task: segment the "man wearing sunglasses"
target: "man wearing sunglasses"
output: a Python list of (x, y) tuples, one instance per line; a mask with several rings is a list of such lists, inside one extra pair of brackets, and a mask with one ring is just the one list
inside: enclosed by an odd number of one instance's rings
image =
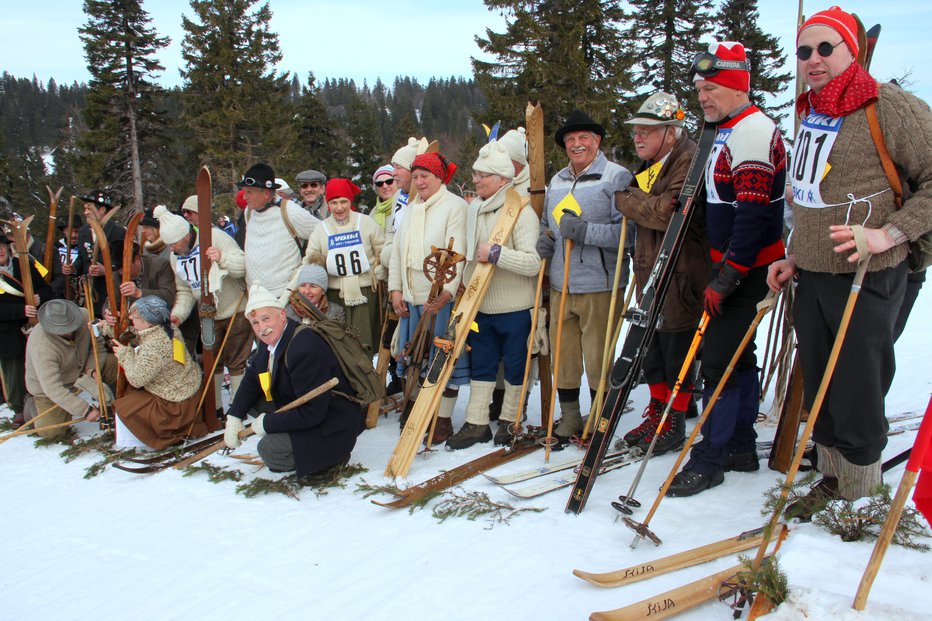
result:
[(325, 175), (318, 171), (309, 169), (301, 172), (297, 175), (295, 180), (298, 185), (299, 194), (301, 198), (300, 205), (306, 209), (309, 213), (319, 220), (325, 220), (329, 215), (329, 210), (324, 199), (324, 192), (327, 179)]
[[(706, 401), (711, 397), (753, 319), (757, 304), (767, 295), (767, 265), (785, 256), (782, 239), (786, 157), (782, 137), (774, 122), (749, 101), (750, 69), (743, 44), (734, 42), (713, 42), (706, 53), (697, 55), (693, 63), (694, 83), (706, 123), (718, 124), (716, 138), (705, 172), (706, 228), (713, 270), (703, 295), (703, 308), (712, 317), (704, 337), (701, 370)], [(703, 439), (692, 447), (689, 461), (674, 479), (666, 495), (688, 497), (723, 483), (725, 470), (757, 471), (755, 422), (758, 411), (760, 390), (753, 338), (743, 353), (704, 426)]]
[[(818, 454), (818, 468), (823, 476), (800, 508), (806, 519), (828, 498), (842, 497), (851, 501), (870, 494), (881, 481), (881, 453), (887, 443), (884, 399), (894, 376), (894, 323), (906, 292), (908, 240), (915, 240), (932, 227), (932, 118), (928, 105), (893, 84), (878, 84), (858, 62), (859, 45), (858, 24), (854, 16), (834, 7), (813, 15), (800, 29), (797, 39), (798, 70), (811, 89), (797, 99), (797, 111), (802, 121), (795, 142), (791, 170), (794, 227), (786, 259), (771, 266), (767, 284), (777, 291), (795, 275), (797, 281), (794, 314), (799, 357), (804, 377), (805, 406), (811, 407), (828, 360), (860, 257), (855, 247), (853, 225), (862, 225), (871, 259), (813, 435)], [(900, 207), (879, 155), (880, 141), (872, 138), (870, 115), (876, 113), (879, 132), (903, 185), (909, 188)]]

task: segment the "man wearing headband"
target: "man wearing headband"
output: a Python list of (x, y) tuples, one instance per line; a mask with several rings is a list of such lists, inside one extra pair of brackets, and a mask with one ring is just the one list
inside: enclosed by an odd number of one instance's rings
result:
[[(643, 162), (630, 186), (616, 197), (616, 208), (637, 225), (634, 255), (634, 266), (639, 297), (656, 261), (679, 194), (684, 184), (696, 145), (683, 130), (685, 115), (674, 95), (661, 92), (649, 96), (634, 116), (624, 123), (631, 126), (636, 152)], [(629, 446), (639, 445), (646, 451), (660, 422), (702, 313), (702, 296), (709, 274), (708, 245), (703, 236), (701, 219), (697, 217), (691, 221), (674, 270), (674, 283), (667, 292), (660, 325), (647, 349), (642, 368), (650, 393), (650, 401), (644, 412), (642, 423), (623, 437)], [(656, 455), (678, 448), (684, 441), (687, 409), (696, 406), (691, 391), (694, 378), (691, 374), (673, 402), (671, 412), (665, 423), (654, 449)]]
[(275, 408), (280, 408), (336, 377), (338, 385), (309, 402), (286, 412), (259, 414), (251, 426), (260, 439), (256, 450), (269, 469), (276, 473), (296, 470), (298, 477), (316, 473), (334, 466), (347, 463), (359, 433), (364, 429), (364, 409), (343, 395), (352, 395), (353, 391), (345, 376), (335, 355), (325, 340), (313, 331), (288, 318), (279, 299), (258, 284), (250, 289), (246, 313), (256, 336), (261, 342), (247, 367), (243, 382), (228, 412), (224, 440), (229, 448), (240, 446), (239, 432), (244, 429), (243, 421), (254, 407), (264, 401), (271, 401)]
[[(794, 229), (790, 239), (787, 259), (772, 265), (767, 282), (777, 291), (795, 276), (797, 282), (794, 315), (799, 357), (804, 377), (805, 407), (813, 405), (860, 258), (851, 225), (862, 225), (871, 259), (813, 434), (818, 453), (818, 468), (824, 477), (793, 512), (806, 520), (830, 498), (856, 499), (870, 494), (881, 481), (881, 453), (887, 443), (884, 399), (894, 377), (894, 324), (906, 291), (908, 243), (932, 228), (932, 116), (928, 105), (892, 83), (878, 84), (858, 62), (858, 24), (855, 17), (836, 6), (813, 15), (801, 28), (797, 37), (798, 70), (811, 89), (797, 99), (797, 112), (802, 120), (791, 167)], [(880, 132), (903, 188), (909, 187), (900, 206), (885, 171), (868, 119), (875, 112)]]
[[(756, 314), (756, 305), (767, 295), (767, 265), (783, 257), (783, 199), (786, 157), (782, 137), (774, 122), (749, 101), (750, 69), (743, 44), (732, 42), (713, 42), (706, 53), (697, 55), (693, 63), (694, 83), (706, 123), (718, 124), (714, 146), (705, 171), (706, 229), (714, 271), (703, 295), (703, 309), (712, 317), (704, 337), (701, 370), (706, 401), (710, 398)], [(693, 446), (689, 461), (671, 483), (667, 496), (690, 496), (723, 483), (725, 470), (757, 471), (755, 422), (758, 411), (760, 390), (753, 338), (743, 353), (704, 426), (702, 440)]]
[[(602, 374), (602, 355), (607, 323), (622, 225), (622, 216), (614, 207), (615, 195), (626, 190), (632, 179), (631, 172), (610, 160), (599, 150), (606, 129), (581, 110), (573, 110), (555, 134), (556, 143), (567, 153), (568, 164), (552, 178), (547, 189), (541, 232), (536, 247), (542, 259), (550, 258), (550, 348), (556, 348), (557, 318), (561, 295), (567, 294), (563, 324), (559, 376), (554, 379), (558, 391), (561, 419), (552, 432), (564, 441), (584, 430), (578, 398), (584, 369), (590, 393), (594, 395)], [(561, 292), (564, 269), (569, 269), (569, 291)], [(625, 258), (620, 283), (627, 283), (629, 261)], [(573, 241), (570, 257), (564, 256), (566, 238)], [(631, 234), (625, 238), (628, 248), (633, 247), (635, 237)], [(571, 203), (578, 205), (579, 212), (566, 207)]]

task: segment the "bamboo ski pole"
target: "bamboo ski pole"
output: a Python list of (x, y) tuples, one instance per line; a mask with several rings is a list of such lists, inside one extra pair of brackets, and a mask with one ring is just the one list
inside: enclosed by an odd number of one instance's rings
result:
[[(101, 373), (101, 368), (97, 344), (98, 346), (97, 338), (91, 330), (90, 337), (90, 343), (93, 355), (95, 366), (95, 377), (98, 389), (99, 410), (102, 416), (109, 426), (113, 429), (109, 415), (106, 399), (106, 394), (103, 388), (103, 379)], [(85, 279), (84, 282), (86, 303), (89, 317), (89, 322), (93, 325), (94, 317), (93, 304), (91, 294), (91, 289), (89, 280)]]
[(913, 447), (921, 449), (912, 451), (904, 473), (893, 500), (887, 517), (873, 549), (870, 559), (859, 584), (853, 604), (855, 610), (861, 611), (865, 609), (871, 588), (883, 561), (886, 552), (892, 540), (910, 492), (915, 484), (916, 479), (932, 443), (932, 399), (931, 397)]
[(14, 437), (22, 435), (27, 435), (31, 430), (26, 428), (35, 427), (39, 420), (52, 412), (59, 406), (54, 405), (53, 406), (45, 410), (35, 417), (24, 423), (22, 427), (4, 436), (0, 437), (0, 444), (1, 444)]
[(633, 511), (628, 507), (640, 507), (640, 503), (635, 499), (634, 494), (649, 461), (652, 456), (657, 441), (672, 409), (672, 405), (682, 389), (684, 383), (689, 374), (707, 327), (711, 318), (708, 312), (704, 311), (692, 341), (683, 362), (673, 389), (668, 399), (650, 444), (641, 462), (627, 494), (619, 496), (620, 503), (611, 505), (622, 513), (630, 515)]
[(573, 243), (572, 239), (564, 239), (564, 269), (561, 294), (557, 322), (556, 344), (554, 344), (553, 371), (553, 380), (547, 424), (547, 434), (545, 442), (545, 463), (549, 461), (551, 447), (553, 440), (553, 421), (554, 406), (558, 396), (559, 374), (563, 329), (566, 301), (568, 294), (568, 286), (570, 267), (570, 259)]
[(71, 426), (87, 420), (85, 416), (80, 418), (72, 419), (67, 421), (34, 428), (26, 430), (20, 433), (21, 429), (1, 439), (0, 438), (0, 443), (4, 442), (9, 439), (15, 436), (22, 436), (56, 429)]
[(533, 344), (536, 332), (542, 297), (542, 287), (547, 265), (545, 258), (541, 263), (538, 274), (536, 288), (535, 303), (532, 312), (530, 331), (528, 341), (525, 365), (523, 376), (522, 385), (517, 408), (518, 415), (515, 421), (508, 430), (512, 432), (512, 443), (516, 440), (522, 430), (521, 421), (521, 416), (527, 397), (527, 387), (533, 355), (532, 354)]
[[(305, 394), (273, 412), (274, 414), (283, 413), (297, 408), (314, 399), (334, 387), (338, 384), (338, 379), (334, 377), (319, 386), (311, 390)], [(215, 443), (196, 454), (174, 465), (174, 469), (180, 470), (221, 450), (225, 447), (225, 442), (222, 436)], [(243, 440), (256, 433), (250, 425), (249, 427), (239, 432), (239, 438)]]
[(755, 332), (764, 315), (771, 309), (775, 302), (778, 294), (771, 291), (757, 306), (757, 312), (736, 350), (695, 426), (676, 459), (666, 479), (660, 489), (648, 513), (643, 522), (639, 523), (628, 517), (623, 519), (624, 524), (633, 530), (636, 534), (631, 544), (632, 549), (636, 548), (641, 539), (647, 536), (656, 546), (663, 542), (649, 528), (650, 521), (656, 512), (688, 452), (709, 416), (740, 358)]
[(850, 322), (870, 260), (870, 256), (862, 226), (853, 224), (851, 228), (859, 258), (858, 265), (829, 357), (821, 381), (791, 464), (787, 472), (780, 496), (775, 505), (770, 521), (764, 532), (764, 539), (753, 562), (752, 569), (756, 570), (760, 568), (767, 546), (773, 536), (774, 529), (784, 510), (790, 489), (795, 479), (807, 445), (819, 416)]
[[(615, 324), (609, 347), (609, 354), (615, 351), (617, 344), (627, 311), (635, 289), (636, 279), (632, 273), (632, 275), (621, 311), (619, 314), (619, 321)], [(605, 391), (605, 386), (611, 371), (610, 359), (603, 359), (602, 367), (603, 371), (596, 397), (596, 406), (594, 410), (597, 418), (599, 416), (604, 405)], [(590, 414), (585, 423), (581, 439), (586, 440), (592, 427), (593, 418)]]
[[(615, 320), (615, 310), (617, 302), (617, 296), (623, 264), (628, 220), (625, 215), (622, 219), (622, 225), (615, 265), (615, 272), (612, 287), (602, 356), (600, 378), (595, 398), (590, 405), (590, 410), (581, 437), (586, 438), (594, 416), (598, 416), (601, 410), (605, 381), (610, 356), (614, 347), (614, 342), (608, 337), (614, 333)], [(621, 316), (617, 319), (619, 324), (624, 320)]]

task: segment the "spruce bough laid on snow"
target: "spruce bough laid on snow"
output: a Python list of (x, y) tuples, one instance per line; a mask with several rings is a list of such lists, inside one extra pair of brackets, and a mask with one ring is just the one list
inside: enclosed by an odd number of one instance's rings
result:
[[(813, 523), (833, 534), (839, 535), (843, 541), (871, 541), (876, 540), (889, 512), (892, 501), (889, 485), (880, 485), (874, 492), (872, 496), (854, 501), (841, 499), (829, 501), (823, 510), (813, 517)], [(925, 552), (931, 548), (928, 544), (917, 541), (919, 537), (929, 538), (930, 533), (919, 517), (919, 513), (914, 508), (906, 506), (903, 511), (893, 536), (892, 543), (908, 548)]]

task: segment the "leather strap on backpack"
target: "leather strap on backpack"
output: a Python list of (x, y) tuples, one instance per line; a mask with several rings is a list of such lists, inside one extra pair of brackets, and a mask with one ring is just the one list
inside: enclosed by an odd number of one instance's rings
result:
[(886, 146), (884, 138), (879, 122), (876, 110), (876, 104), (872, 102), (866, 108), (866, 113), (871, 135), (874, 142), (884, 170), (894, 194), (895, 202), (897, 209), (901, 208), (903, 203), (903, 190), (901, 182), (894, 163)]

